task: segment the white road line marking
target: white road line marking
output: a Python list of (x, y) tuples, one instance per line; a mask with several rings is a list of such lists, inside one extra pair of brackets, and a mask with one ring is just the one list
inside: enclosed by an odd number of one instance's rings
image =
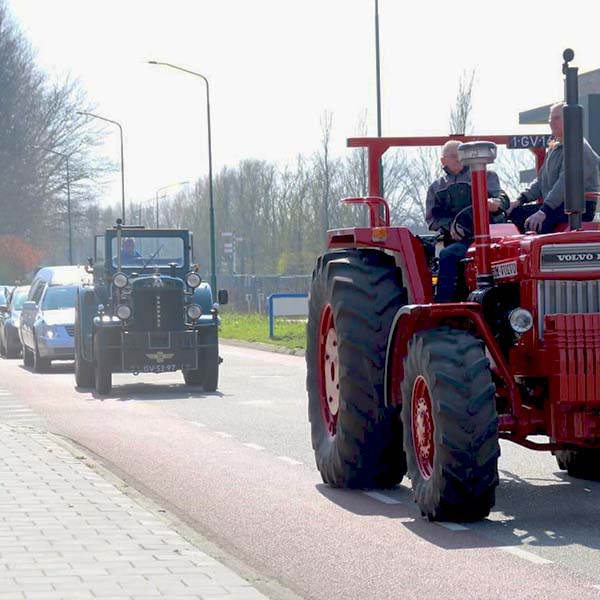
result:
[(402, 502), (385, 494), (379, 492), (371, 491), (364, 491), (363, 494), (383, 503), (391, 505), (402, 504)]
[(277, 456), (276, 458), (291, 465), (302, 465), (303, 463), (294, 459), (284, 456)]
[(225, 438), (231, 438), (235, 437), (233, 435), (226, 432), (220, 431), (215, 431), (214, 433), (219, 436)]
[(250, 378), (282, 378), (285, 376), (283, 375), (277, 375), (273, 374), (275, 375), (250, 375)]
[(201, 428), (206, 428), (206, 425), (204, 423), (195, 421), (190, 421), (191, 424)]
[(12, 395), (11, 392), (5, 391), (0, 391), (0, 396), (8, 396)]
[(498, 549), (537, 564), (552, 564), (553, 561), (544, 558), (515, 546), (502, 546), (497, 548)]
[(7, 409), (16, 409), (29, 410), (31, 409), (24, 409), (23, 406), (24, 405), (2, 405), (0, 402), (0, 410)]
[(265, 450), (265, 447), (261, 446), (257, 444), (251, 443), (244, 443), (244, 446), (259, 451)]
[(19, 407), (6, 407), (0, 406), (0, 412), (4, 412), (13, 414), (16, 413), (23, 412), (34, 413), (31, 409)]
[(449, 522), (445, 522), (437, 521), (439, 522), (435, 522), (440, 526), (443, 527), (451, 531), (468, 531), (469, 529), (468, 527), (455, 523)]

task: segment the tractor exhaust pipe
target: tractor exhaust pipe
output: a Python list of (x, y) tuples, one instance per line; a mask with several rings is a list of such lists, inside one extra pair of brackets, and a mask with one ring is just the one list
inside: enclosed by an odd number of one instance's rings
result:
[(489, 220), (487, 179), (486, 165), (494, 162), (497, 152), (496, 144), (485, 141), (478, 141), (461, 144), (458, 148), (458, 157), (462, 164), (470, 167), (472, 189), (471, 189), (473, 212), (475, 249), (476, 249), (477, 285), (478, 289), (488, 288), (493, 286), (490, 248), (491, 244)]
[(569, 62), (573, 60), (574, 56), (573, 50), (567, 48), (563, 53), (563, 72), (565, 76), (565, 105), (563, 109), (563, 131), (565, 187), (565, 204), (564, 209), (569, 219), (569, 230), (580, 230), (582, 226), (582, 215), (585, 209), (583, 166), (583, 107), (579, 104), (578, 91), (578, 68), (569, 66)]

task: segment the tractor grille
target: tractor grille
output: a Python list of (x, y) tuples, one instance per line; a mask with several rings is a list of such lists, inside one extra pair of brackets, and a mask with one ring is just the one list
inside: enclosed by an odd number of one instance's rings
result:
[(70, 337), (74, 337), (75, 330), (75, 326), (73, 325), (65, 325), (65, 330), (66, 328), (67, 333)]
[(133, 321), (131, 325), (131, 330), (144, 331), (169, 331), (185, 329), (184, 317), (183, 294), (181, 289), (148, 288), (133, 289), (132, 294)]
[(544, 323), (544, 316), (554, 314), (600, 313), (600, 280), (575, 281), (571, 280), (544, 280), (538, 282), (538, 306), (539, 310), (538, 319), (538, 329), (540, 337), (543, 337)]

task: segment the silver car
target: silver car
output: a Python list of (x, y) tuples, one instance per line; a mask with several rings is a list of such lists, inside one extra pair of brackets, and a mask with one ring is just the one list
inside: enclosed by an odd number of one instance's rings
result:
[(29, 290), (29, 286), (19, 286), (10, 292), (8, 306), (4, 307), (0, 306), (0, 355), (9, 358), (17, 358), (21, 353), (21, 344), (19, 336), (19, 331), (20, 315), (22, 307), (27, 298)]
[(45, 285), (38, 298), (34, 297), (24, 303), (21, 313), (19, 333), (23, 348), (23, 361), (25, 366), (32, 366), (35, 372), (43, 372), (49, 369), (52, 360), (74, 360), (74, 331), (75, 307), (78, 285)]

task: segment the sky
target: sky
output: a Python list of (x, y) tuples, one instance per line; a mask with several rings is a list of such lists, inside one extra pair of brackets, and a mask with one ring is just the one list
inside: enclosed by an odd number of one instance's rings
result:
[[(319, 149), (323, 113), (328, 110), (334, 119), (330, 150), (338, 157), (347, 153), (345, 139), (357, 134), (359, 120), (366, 110), (369, 135), (376, 135), (374, 0), (7, 0), (10, 10), (37, 54), (38, 64), (54, 76), (70, 75), (80, 80), (98, 114), (122, 123), (124, 136), (126, 202), (150, 201), (160, 188), (208, 175), (206, 89), (202, 79), (170, 69), (147, 64), (148, 60), (168, 62), (203, 74), (210, 82), (213, 171), (236, 166), (242, 159), (255, 158), (287, 165), (299, 154), (309, 155)], [(459, 2), (379, 0), (382, 106), (382, 134), (387, 136), (448, 134), (448, 119), (462, 73), (475, 69), (472, 128), (475, 134), (545, 132), (545, 126), (518, 126), (518, 112), (562, 99), (562, 50), (573, 47), (580, 73), (600, 68), (600, 2), (540, 0), (490, 2), (467, 0)], [(119, 138), (116, 127), (108, 126), (104, 154), (119, 165)], [(103, 203), (120, 204), (121, 182), (119, 170), (110, 176)], [(177, 193), (177, 185), (164, 192)]]

